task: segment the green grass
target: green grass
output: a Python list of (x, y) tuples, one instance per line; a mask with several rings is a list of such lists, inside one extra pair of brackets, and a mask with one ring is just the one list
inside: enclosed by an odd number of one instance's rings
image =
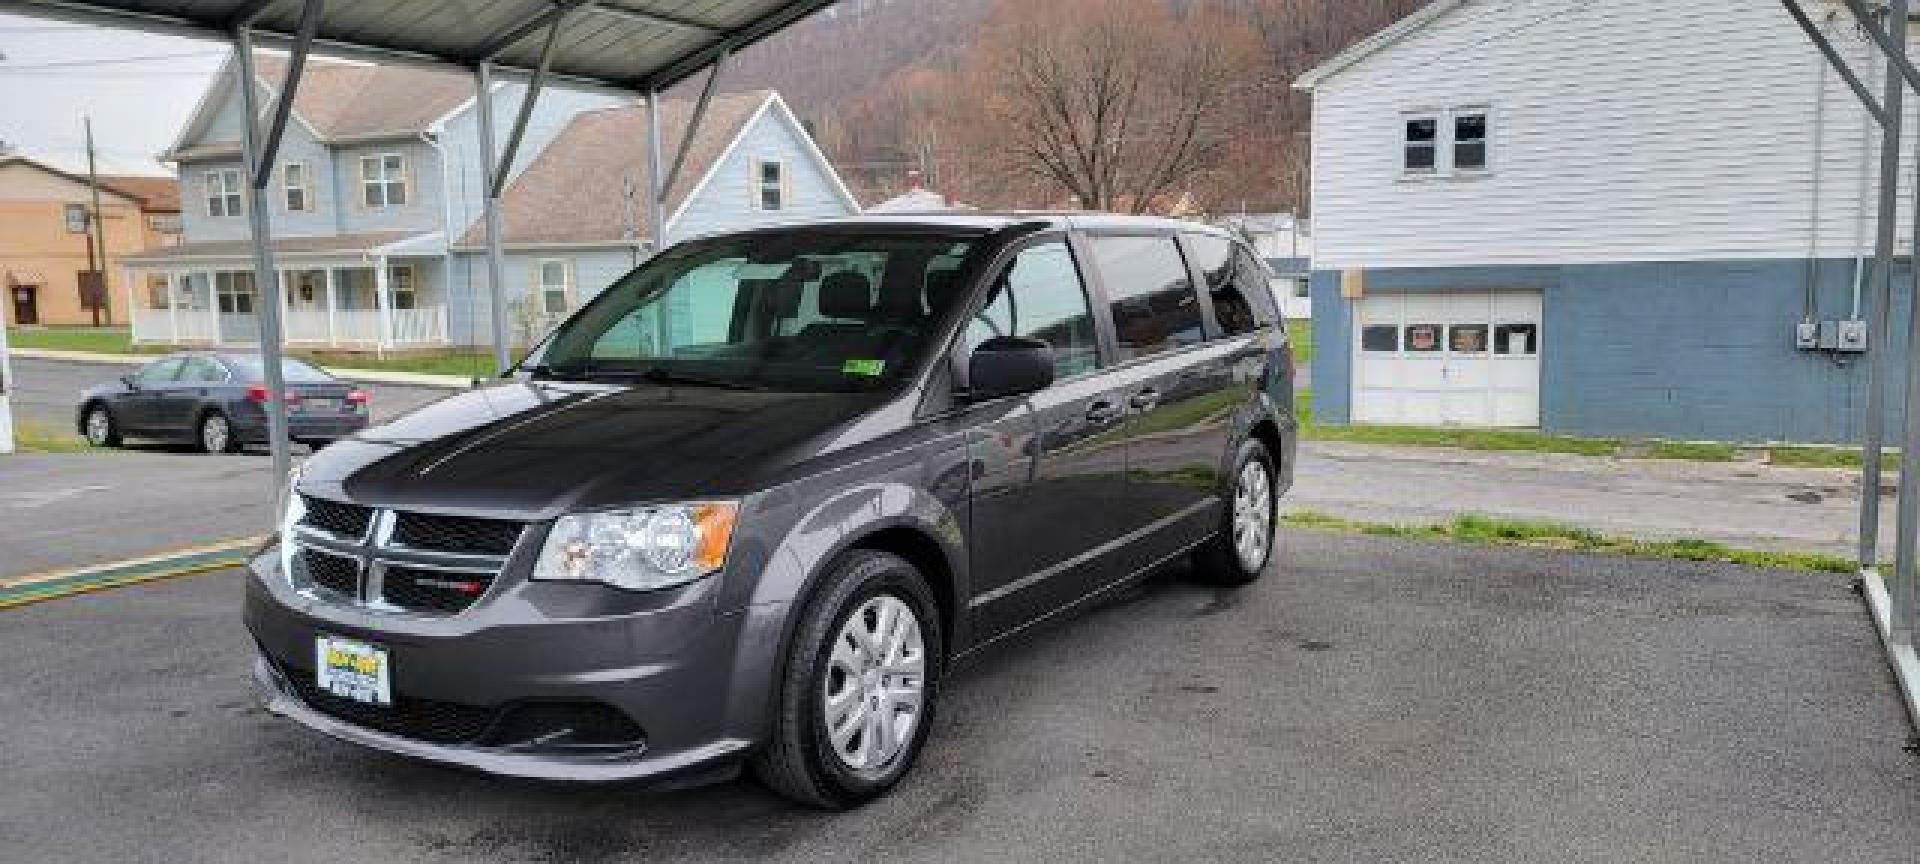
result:
[(1304, 365), (1310, 362), (1314, 353), (1313, 333), (1310, 319), (1287, 319), (1285, 323), (1289, 341), (1292, 346), (1296, 364)]
[(7, 336), (10, 347), (34, 349), (74, 351), (115, 354), (164, 353), (169, 349), (162, 346), (135, 346), (131, 344), (130, 330), (123, 328), (62, 327), (40, 328), (9, 328)]
[(1446, 523), (1411, 525), (1356, 521), (1308, 510), (1285, 513), (1282, 521), (1295, 527), (1369, 535), (1455, 541), (1476, 544), (1555, 549), (1600, 554), (1739, 564), (1758, 567), (1851, 575), (1858, 568), (1852, 559), (1820, 553), (1768, 551), (1736, 548), (1712, 541), (1697, 539), (1654, 541), (1606, 535), (1585, 528), (1553, 522), (1504, 519), (1475, 514), (1461, 515)]
[(1655, 441), (1644, 454), (1645, 458), (1717, 462), (1732, 462), (1739, 456), (1740, 448), (1735, 445), (1717, 442)]
[(330, 368), (361, 369), (486, 378), (494, 376), (494, 361), (489, 353), (477, 352), (444, 352), (392, 355), (380, 357), (370, 354), (331, 352), (299, 352), (292, 353), (318, 365)]
[(92, 447), (76, 432), (70, 429), (55, 429), (36, 422), (17, 419), (14, 428), (16, 451), (22, 453), (51, 453), (106, 452)]

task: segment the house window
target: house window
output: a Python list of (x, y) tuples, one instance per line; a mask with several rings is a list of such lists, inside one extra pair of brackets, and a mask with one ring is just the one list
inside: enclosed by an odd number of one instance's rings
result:
[(389, 267), (389, 296), (393, 308), (400, 310), (413, 309), (417, 307), (417, 285), (415, 277), (415, 269), (410, 265), (395, 265)]
[(282, 167), (282, 173), (285, 207), (290, 213), (311, 210), (310, 183), (306, 164), (301, 163), (285, 163)]
[(228, 217), (241, 215), (241, 187), (240, 172), (236, 169), (227, 169), (206, 172), (205, 179), (207, 199), (208, 215), (214, 217)]
[(178, 214), (168, 213), (164, 214), (149, 214), (146, 219), (149, 230), (155, 233), (166, 235), (177, 235), (181, 233), (181, 222)]
[(252, 273), (245, 271), (222, 271), (215, 273), (215, 290), (220, 313), (234, 315), (251, 315), (254, 310), (254, 294)]
[(395, 152), (360, 158), (360, 169), (363, 188), (363, 200), (366, 207), (379, 208), (403, 206), (407, 203), (406, 163), (403, 155)]
[(74, 234), (87, 234), (89, 220), (86, 206), (78, 203), (69, 203), (64, 206), (64, 217), (66, 232)]
[(1437, 172), (1437, 162), (1439, 119), (1431, 115), (1406, 117), (1404, 121), (1403, 172), (1410, 175), (1428, 175)]
[(781, 161), (759, 161), (756, 167), (756, 195), (760, 209), (770, 211), (784, 210), (784, 167)]
[(1489, 118), (1485, 109), (1459, 109), (1454, 112), (1452, 119), (1452, 166), (1455, 171), (1485, 171), (1488, 166), (1488, 140)]
[(538, 267), (540, 306), (542, 313), (548, 316), (562, 316), (568, 313), (571, 303), (571, 267), (568, 261), (561, 259), (540, 260)]

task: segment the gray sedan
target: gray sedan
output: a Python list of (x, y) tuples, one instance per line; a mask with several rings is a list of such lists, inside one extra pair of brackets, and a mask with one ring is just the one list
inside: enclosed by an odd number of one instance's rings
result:
[[(84, 391), (75, 416), (79, 431), (94, 447), (118, 446), (124, 438), (151, 438), (191, 443), (210, 453), (236, 452), (249, 444), (265, 443), (268, 439), (266, 405), (269, 394), (260, 357), (253, 355), (189, 351), (160, 358), (117, 380)], [(368, 393), (296, 358), (283, 360), (290, 438), (315, 448), (365, 429), (369, 417)]]

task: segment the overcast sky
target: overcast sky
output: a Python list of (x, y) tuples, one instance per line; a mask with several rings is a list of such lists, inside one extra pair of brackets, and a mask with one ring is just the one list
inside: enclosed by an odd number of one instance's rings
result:
[(0, 14), (0, 138), (26, 153), (55, 161), (67, 169), (84, 169), (83, 116), (91, 114), (103, 173), (158, 173), (167, 170), (152, 158), (171, 144), (222, 59), (222, 44)]

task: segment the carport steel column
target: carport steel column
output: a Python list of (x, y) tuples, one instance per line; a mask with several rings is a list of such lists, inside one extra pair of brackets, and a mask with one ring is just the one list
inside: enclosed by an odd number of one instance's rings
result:
[(250, 16), (234, 23), (233, 41), (243, 101), (242, 143), (244, 167), (248, 170), (250, 191), (249, 212), (254, 287), (263, 295), (257, 307), (260, 331), (259, 342), (267, 395), (267, 411), (276, 503), (287, 482), (291, 468), (283, 372), (280, 286), (271, 246), (272, 234), (267, 188), (308, 53), (320, 20), (325, 0), (304, 0), (297, 34), (263, 142), (261, 135)]
[[(1897, 225), (1897, 191), (1901, 156), (1904, 85), (1892, 61), (1888, 61), (1882, 107), (1882, 133), (1879, 201), (1873, 277), (1870, 281), (1868, 387), (1863, 428), (1863, 462), (1859, 538), (1859, 562), (1861, 569), (1877, 567), (1880, 512), (1881, 457), (1885, 436), (1887, 392), (1889, 388), (1888, 351), (1890, 334), (1892, 263)], [(1889, 16), (1889, 24), (1905, 40), (1907, 0), (1893, 0), (1893, 7), (1899, 14)]]
[(489, 298), (492, 342), (497, 374), (505, 374), (511, 364), (508, 346), (504, 280), (503, 231), (500, 207), (501, 190), (494, 185), (495, 145), (493, 125), (491, 63), (480, 62), (474, 68), (478, 133), (484, 198), (485, 232), (489, 281)]

